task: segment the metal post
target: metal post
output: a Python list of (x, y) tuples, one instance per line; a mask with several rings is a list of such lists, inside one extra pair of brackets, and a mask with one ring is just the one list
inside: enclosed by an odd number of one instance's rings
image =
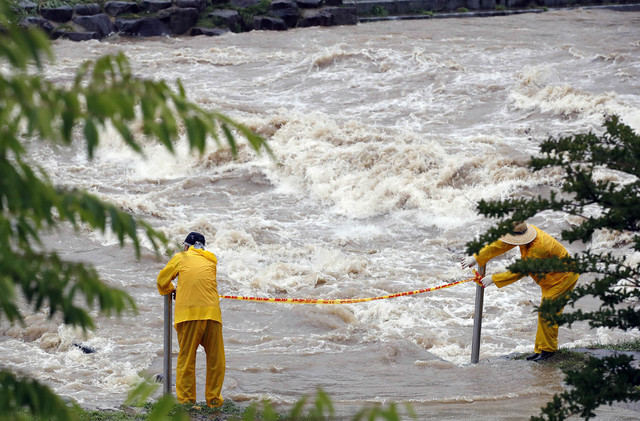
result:
[(163, 394), (172, 394), (172, 378), (171, 380), (172, 372), (172, 294), (168, 294), (164, 296), (165, 301), (164, 304), (164, 361), (163, 368), (164, 366), (163, 378), (164, 382), (163, 387)]
[[(475, 308), (473, 334), (472, 342), (471, 363), (478, 363), (479, 359), (481, 332), (483, 308), (484, 288), (480, 285), (476, 284)], [(479, 268), (479, 272), (484, 278), (486, 271), (486, 265)]]

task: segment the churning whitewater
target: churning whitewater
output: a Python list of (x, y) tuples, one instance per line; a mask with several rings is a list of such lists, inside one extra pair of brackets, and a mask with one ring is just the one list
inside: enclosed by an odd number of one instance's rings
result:
[[(559, 171), (529, 172), (527, 161), (543, 139), (589, 130), (600, 132), (604, 115), (615, 114), (637, 131), (640, 125), (640, 13), (599, 10), (571, 10), (490, 18), (378, 22), (348, 27), (294, 29), (284, 32), (254, 32), (217, 37), (126, 39), (77, 43), (55, 40), (56, 63), (46, 67), (46, 77), (61, 84), (69, 84), (81, 62), (123, 50), (138, 77), (182, 81), (191, 99), (205, 108), (225, 112), (265, 137), (276, 158), (255, 155), (244, 145), (235, 162), (227, 148), (213, 146), (202, 155), (190, 153), (183, 138), (174, 157), (152, 140), (143, 140), (144, 157), (134, 153), (110, 130), (105, 130), (95, 159), (89, 162), (81, 137), (71, 149), (32, 141), (32, 158), (60, 185), (83, 188), (150, 222), (178, 245), (190, 230), (207, 236), (207, 248), (218, 256), (218, 291), (224, 295), (327, 299), (373, 297), (437, 286), (473, 276), (458, 265), (466, 243), (494, 223), (475, 213), (478, 200), (534, 196), (560, 186)], [(221, 300), (228, 369), (222, 395), (237, 402), (271, 399), (276, 404), (289, 404), (320, 387), (334, 399), (339, 414), (350, 414), (366, 403), (410, 402), (421, 419), (519, 419), (535, 413), (562, 385), (563, 373), (552, 367), (504, 358), (507, 354), (532, 352), (540, 290), (529, 277), (503, 289), (486, 289), (480, 364), (470, 364), (475, 287), (472, 283), (408, 297), (345, 305), (299, 305)], [(28, 316), (26, 326), (0, 326), (0, 357), (2, 365), (28, 374), (50, 385), (56, 392), (92, 409), (119, 407), (132, 385), (161, 371), (163, 302), (156, 289), (156, 276), (170, 256), (155, 256), (148, 245), (139, 261), (131, 248), (120, 249), (113, 235), (63, 229), (47, 238), (47, 246), (65, 257), (94, 265), (110, 285), (124, 289), (135, 298), (139, 312), (119, 318), (97, 317), (97, 330), (84, 335), (41, 313)], [(639, 333), (590, 328), (578, 323), (571, 330), (560, 328), (560, 347), (571, 347), (639, 338)], [(625, 249), (622, 239), (600, 233), (590, 245), (564, 244), (570, 252), (614, 250), (637, 264), (640, 254)], [(530, 221), (558, 239), (561, 230), (580, 221), (546, 212)], [(599, 414), (605, 419), (635, 419), (637, 413), (604, 409)], [(516, 256), (515, 252), (489, 264), (489, 273), (504, 269)], [(204, 357), (199, 353), (198, 400), (204, 400)], [(73, 342), (97, 349), (86, 355)]]

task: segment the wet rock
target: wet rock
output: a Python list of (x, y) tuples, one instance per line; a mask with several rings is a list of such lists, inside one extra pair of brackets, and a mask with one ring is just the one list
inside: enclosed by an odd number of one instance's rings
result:
[(82, 352), (86, 354), (95, 353), (96, 351), (96, 349), (88, 345), (87, 345), (80, 343), (75, 342), (71, 345), (78, 347)]
[(326, 6), (340, 6), (344, 3), (343, 2), (342, 0), (324, 0)]
[(152, 13), (156, 13), (161, 10), (169, 8), (173, 5), (170, 0), (144, 0), (141, 4), (141, 8)]
[(40, 17), (36, 17), (30, 16), (23, 19), (20, 23), (22, 26), (29, 27), (37, 26), (48, 34), (52, 34), (54, 28), (52, 23), (46, 19)]
[(193, 8), (197, 9), (200, 13), (204, 12), (207, 5), (207, 0), (175, 0), (174, 5), (179, 8)]
[(140, 10), (139, 4), (134, 2), (118, 1), (110, 1), (105, 3), (104, 9), (107, 14), (111, 16), (119, 16), (125, 14), (134, 14), (139, 12)]
[(85, 4), (79, 4), (75, 5), (74, 10), (77, 15), (83, 16), (87, 16), (96, 15), (101, 13), (101, 9), (99, 4), (95, 3), (89, 3)]
[(253, 21), (253, 25), (254, 29), (259, 30), (287, 30), (287, 26), (284, 20), (278, 18), (266, 16), (254, 16)]
[(172, 33), (178, 35), (184, 34), (198, 22), (200, 16), (198, 10), (194, 8), (183, 8), (173, 7), (168, 9), (162, 10), (158, 13), (158, 18), (168, 25)]
[(297, 4), (292, 0), (273, 0), (270, 6), (269, 10), (271, 14), (282, 19), (286, 23), (287, 27), (296, 27), (297, 23), (300, 18), (300, 13)]
[(88, 32), (94, 32), (98, 34), (102, 38), (106, 37), (115, 31), (115, 25), (107, 15), (103, 13), (91, 16), (78, 16), (74, 17), (72, 21), (83, 28)]
[(70, 21), (73, 15), (73, 7), (66, 5), (54, 8), (42, 8), (40, 11), (40, 15), (47, 20), (60, 23)]
[(240, 15), (237, 11), (228, 9), (215, 9), (207, 16), (212, 19), (215, 23), (219, 25), (224, 25), (232, 29), (241, 24), (241, 19)]
[(134, 18), (130, 19), (124, 18), (116, 20), (116, 25), (119, 32), (126, 35), (131, 35), (145, 37), (159, 36), (171, 34), (171, 30), (168, 25), (158, 18)]
[(231, 32), (227, 29), (217, 28), (208, 28), (194, 27), (189, 35), (193, 36), (197, 36), (201, 35), (208, 36), (218, 36)]

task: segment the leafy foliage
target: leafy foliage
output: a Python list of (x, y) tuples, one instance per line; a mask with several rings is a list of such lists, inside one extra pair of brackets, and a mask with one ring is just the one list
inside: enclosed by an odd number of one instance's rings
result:
[[(467, 244), (469, 253), (477, 252), (484, 244), (508, 232), (514, 221), (525, 220), (543, 211), (558, 212), (579, 217), (581, 223), (562, 231), (562, 239), (571, 242), (580, 241), (588, 243), (596, 233), (611, 233), (617, 236), (624, 247), (622, 252), (597, 252), (589, 249), (583, 253), (563, 259), (518, 260), (508, 268), (511, 272), (525, 274), (542, 274), (560, 271), (593, 274), (595, 278), (592, 282), (580, 285), (569, 295), (555, 300), (545, 300), (538, 309), (546, 319), (570, 327), (575, 321), (587, 321), (591, 327), (618, 328), (624, 330), (635, 329), (640, 326), (640, 313), (636, 308), (640, 294), (640, 266), (630, 258), (633, 250), (640, 251), (640, 137), (629, 126), (622, 124), (616, 115), (605, 119), (603, 135), (588, 133), (547, 140), (541, 144), (541, 156), (532, 158), (529, 166), (535, 171), (550, 168), (560, 168), (564, 174), (561, 191), (533, 199), (513, 199), (494, 201), (481, 201), (478, 205), (479, 212), (486, 216), (504, 219), (476, 240)], [(573, 389), (558, 396), (544, 409), (544, 418), (537, 419), (562, 420), (573, 414), (589, 419), (598, 405), (615, 401), (639, 401), (640, 372), (627, 357), (620, 356), (598, 360), (592, 359), (583, 370), (568, 372), (566, 382)], [(566, 305), (574, 307), (577, 301), (585, 296), (594, 296), (601, 304), (595, 311), (584, 312), (580, 310), (557, 314)]]
[[(219, 144), (227, 143), (235, 157), (237, 150), (236, 136), (243, 136), (255, 151), (269, 150), (261, 138), (223, 114), (204, 110), (188, 100), (185, 90), (178, 80), (176, 91), (166, 83), (134, 78), (125, 55), (105, 56), (81, 66), (70, 86), (59, 86), (43, 78), (38, 71), (53, 57), (48, 38), (38, 30), (19, 27), (7, 0), (1, 0), (0, 8), (0, 62), (4, 69), (0, 76), (0, 241), (3, 245), (0, 255), (0, 322), (24, 323), (23, 311), (18, 304), (18, 291), (35, 312), (46, 308), (50, 317), (59, 314), (63, 322), (86, 330), (95, 327), (88, 311), (96, 307), (105, 315), (119, 315), (128, 310), (135, 310), (135, 301), (125, 292), (104, 284), (94, 269), (83, 264), (65, 261), (56, 254), (46, 251), (41, 239), (41, 233), (63, 224), (116, 233), (121, 246), (131, 243), (139, 256), (141, 245), (139, 236), (144, 235), (156, 250), (167, 240), (147, 223), (86, 192), (53, 185), (44, 170), (29, 162), (27, 142), (51, 142), (68, 146), (80, 133), (85, 138), (89, 159), (94, 155), (102, 129), (113, 126), (132, 150), (141, 151), (140, 140), (130, 129), (132, 123), (140, 123), (143, 136), (155, 137), (170, 151), (183, 126), (191, 148), (203, 153), (210, 138)], [(37, 418), (73, 420), (74, 414), (64, 402), (44, 386), (5, 370), (0, 372), (0, 417), (14, 418), (22, 408)]]

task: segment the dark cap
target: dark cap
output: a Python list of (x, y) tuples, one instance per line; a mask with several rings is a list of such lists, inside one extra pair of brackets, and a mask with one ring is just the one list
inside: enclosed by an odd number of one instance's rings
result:
[(196, 242), (200, 242), (203, 245), (205, 245), (205, 238), (202, 234), (195, 232), (190, 232), (184, 241), (185, 244), (191, 245), (195, 245)]

